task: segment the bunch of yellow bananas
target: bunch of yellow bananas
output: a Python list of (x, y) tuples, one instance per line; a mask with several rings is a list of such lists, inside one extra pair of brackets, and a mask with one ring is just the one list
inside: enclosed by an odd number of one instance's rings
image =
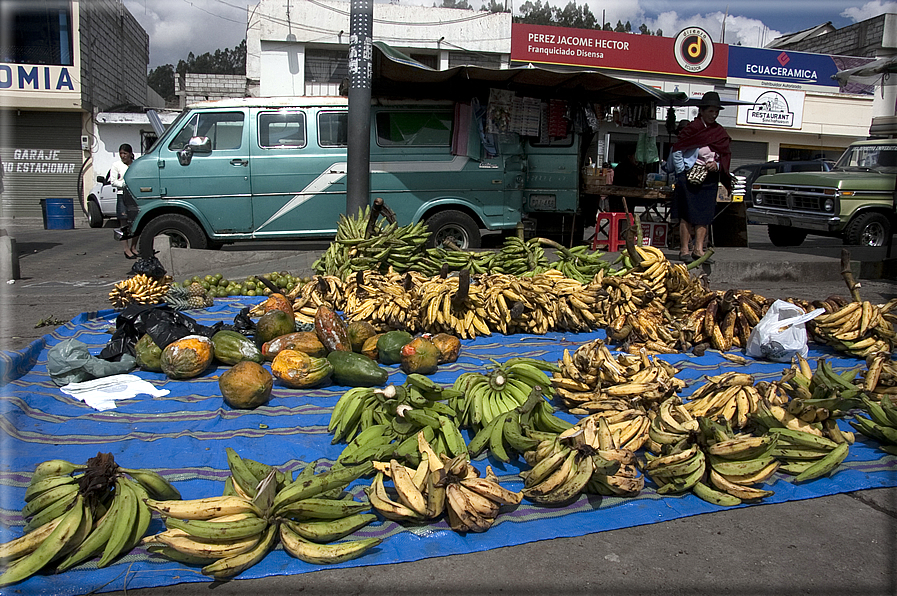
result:
[[(285, 297), (292, 301), (294, 316), (299, 323), (314, 323), (315, 315), (319, 306), (324, 306), (335, 311), (341, 311), (345, 309), (346, 294), (343, 281), (339, 277), (332, 275), (321, 275), (313, 277), (309, 282), (297, 286)], [(260, 314), (264, 311), (251, 311), (250, 314)]]
[(889, 311), (897, 305), (897, 300), (892, 300), (884, 305), (874, 305), (867, 301), (850, 303), (833, 312), (820, 315), (807, 325), (816, 340), (831, 346), (837, 350), (858, 357), (863, 358), (878, 352), (890, 352), (897, 343), (897, 333)]
[(157, 279), (143, 274), (138, 274), (117, 283), (109, 293), (109, 300), (115, 308), (123, 308), (133, 303), (142, 304), (155, 304), (161, 302), (169, 290), (171, 283), (171, 277), (167, 276), (161, 279)]
[(866, 356), (866, 370), (862, 372), (863, 379), (862, 388), (868, 396), (879, 400), (886, 396), (897, 396), (897, 362), (891, 359), (891, 354), (887, 352), (878, 352)]

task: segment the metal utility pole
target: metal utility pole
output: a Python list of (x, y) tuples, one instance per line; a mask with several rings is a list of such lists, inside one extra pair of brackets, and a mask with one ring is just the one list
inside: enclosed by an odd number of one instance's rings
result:
[(347, 216), (353, 216), (370, 203), (370, 115), (372, 68), (372, 46), (373, 0), (350, 0), (350, 35), (348, 64), (349, 74), (348, 107), (347, 189), (346, 210)]

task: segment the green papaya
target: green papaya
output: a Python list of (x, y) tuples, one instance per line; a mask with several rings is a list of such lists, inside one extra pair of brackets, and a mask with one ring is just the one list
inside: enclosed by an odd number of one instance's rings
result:
[(157, 345), (149, 334), (145, 333), (138, 341), (135, 345), (135, 355), (137, 365), (143, 370), (155, 372), (162, 372), (161, 359), (162, 349)]
[(396, 330), (387, 332), (380, 336), (377, 342), (378, 357), (382, 364), (396, 364), (401, 362), (401, 349), (407, 344), (411, 342), (413, 338), (411, 334), (405, 331)]
[(388, 371), (366, 356), (357, 353), (337, 350), (328, 354), (327, 358), (333, 366), (332, 380), (335, 384), (353, 387), (370, 387), (384, 385), (388, 379)]
[(296, 331), (295, 319), (284, 311), (276, 309), (266, 313), (261, 316), (256, 324), (255, 343), (260, 347), (265, 343), (279, 336), (294, 332)]
[(262, 363), (264, 359), (261, 352), (256, 344), (245, 336), (238, 332), (230, 330), (220, 330), (213, 335), (211, 339), (213, 346), (214, 355), (217, 360), (228, 365), (234, 365), (242, 361), (251, 361), (257, 363)]

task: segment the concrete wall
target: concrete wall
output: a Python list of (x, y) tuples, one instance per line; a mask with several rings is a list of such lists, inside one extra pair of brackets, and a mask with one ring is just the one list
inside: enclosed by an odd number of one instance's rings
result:
[(245, 97), (246, 93), (246, 77), (241, 75), (205, 74), (187, 73), (185, 77), (185, 86), (184, 91), (186, 104), (202, 101)]

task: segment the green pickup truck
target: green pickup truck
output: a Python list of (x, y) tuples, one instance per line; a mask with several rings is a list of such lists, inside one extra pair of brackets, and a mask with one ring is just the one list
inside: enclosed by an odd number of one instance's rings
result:
[(776, 246), (799, 246), (809, 234), (839, 237), (848, 245), (885, 246), (897, 223), (895, 180), (897, 176), (897, 134), (889, 137), (854, 142), (846, 150), (830, 172), (795, 172), (761, 176), (752, 184), (753, 206), (746, 211), (750, 223), (767, 224), (770, 241)]

